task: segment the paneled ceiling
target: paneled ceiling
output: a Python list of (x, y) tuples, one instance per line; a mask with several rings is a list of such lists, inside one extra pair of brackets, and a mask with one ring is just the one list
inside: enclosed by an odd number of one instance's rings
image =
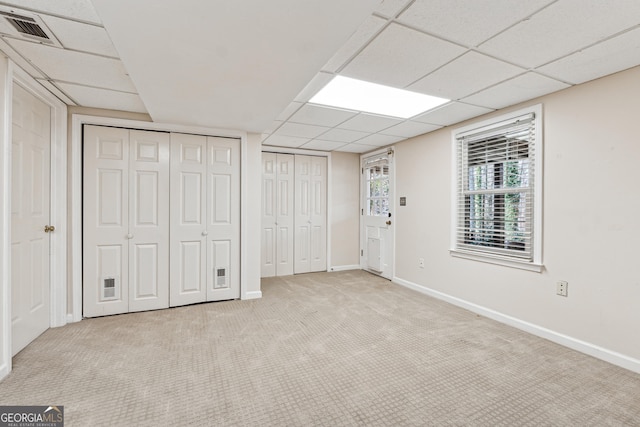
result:
[[(194, 0), (167, 2), (148, 0), (13, 0), (0, 3), (0, 11), (39, 17), (58, 43), (54, 45), (35, 42), (11, 33), (11, 26), (0, 16), (0, 49), (67, 104), (148, 113), (156, 121), (261, 132), (264, 145), (361, 153), (622, 70), (640, 65), (640, 1), (636, 0), (436, 0), (363, 0), (354, 3), (337, 0), (210, 1)], [(308, 100), (336, 74), (451, 99), (444, 106), (405, 120), (310, 104)]]

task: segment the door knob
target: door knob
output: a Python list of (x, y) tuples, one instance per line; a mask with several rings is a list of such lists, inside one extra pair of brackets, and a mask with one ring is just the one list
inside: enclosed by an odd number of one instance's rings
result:
[(55, 230), (55, 226), (45, 225), (44, 230), (44, 232), (49, 233), (49, 232), (53, 232)]
[(387, 220), (386, 223), (387, 225), (391, 225), (391, 221), (389, 220)]
[(208, 231), (204, 231), (200, 234), (202, 234), (202, 236), (207, 236), (208, 235)]
[(128, 234), (126, 235), (127, 239), (131, 239), (133, 238), (133, 234)]

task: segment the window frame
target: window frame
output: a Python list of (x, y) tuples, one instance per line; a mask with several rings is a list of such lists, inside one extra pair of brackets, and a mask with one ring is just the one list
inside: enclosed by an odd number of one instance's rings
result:
[[(543, 127), (542, 104), (532, 106), (461, 127), (452, 130), (452, 146), (451, 217), (450, 254), (455, 257), (495, 264), (537, 272), (541, 272), (544, 268), (542, 262), (542, 222), (543, 168)], [(464, 226), (459, 223), (460, 218), (459, 213), (459, 197), (464, 197), (464, 188), (459, 188), (458, 184), (461, 179), (461, 166), (459, 162), (458, 139), (460, 135), (487, 131), (498, 128), (519, 117), (533, 114), (534, 135), (532, 151), (533, 155), (533, 196), (532, 243), (531, 260), (521, 258), (507, 254), (500, 254), (483, 251), (481, 247), (471, 250), (467, 247), (460, 247), (457, 238), (459, 229)]]

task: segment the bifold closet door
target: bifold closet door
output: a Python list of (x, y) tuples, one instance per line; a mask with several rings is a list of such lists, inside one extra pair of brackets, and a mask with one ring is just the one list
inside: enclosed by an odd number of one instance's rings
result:
[(326, 237), (327, 205), (327, 157), (322, 157), (295, 155), (295, 244), (294, 273), (301, 273), (326, 271), (326, 263), (327, 241)]
[(83, 222), (83, 316), (90, 317), (168, 307), (169, 283), (169, 133), (142, 131), (87, 125), (84, 129)]
[(293, 274), (294, 240), (294, 155), (270, 153), (262, 153), (262, 165), (263, 169), (262, 186), (262, 210), (261, 263), (261, 277), (268, 277), (288, 275)]
[(171, 252), (171, 270), (170, 305), (176, 306), (200, 302), (239, 298), (240, 294), (240, 199), (240, 164), (239, 141), (235, 139), (171, 133), (171, 225), (170, 230)]

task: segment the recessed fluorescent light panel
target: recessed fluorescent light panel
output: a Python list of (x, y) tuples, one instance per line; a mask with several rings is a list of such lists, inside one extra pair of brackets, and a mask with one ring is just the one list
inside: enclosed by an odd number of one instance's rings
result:
[(419, 93), (341, 76), (336, 76), (308, 102), (311, 103), (371, 113), (406, 119), (432, 109), (449, 101), (448, 99), (441, 98)]

